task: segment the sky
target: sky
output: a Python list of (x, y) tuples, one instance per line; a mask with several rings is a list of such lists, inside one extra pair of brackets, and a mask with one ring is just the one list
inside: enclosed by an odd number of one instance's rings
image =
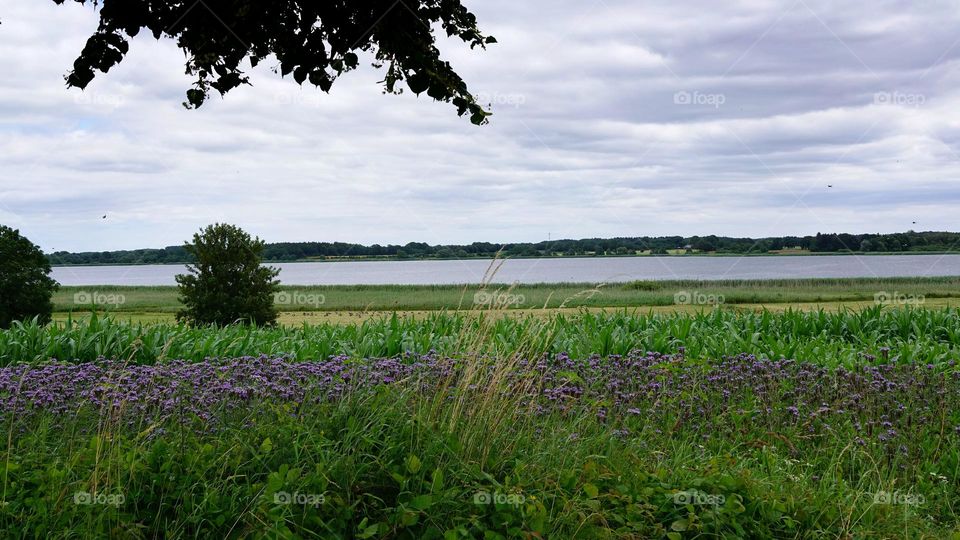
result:
[(439, 48), (476, 95), (492, 107), (491, 124), (477, 128), (451, 106), (411, 94), (383, 95), (380, 72), (368, 62), (338, 80), (330, 94), (273, 73), (269, 60), (248, 71), (252, 84), (212, 98), (197, 111), (182, 108), (192, 78), (184, 74), (184, 56), (171, 39), (155, 40), (146, 31), (133, 39), (126, 60), (82, 90), (65, 88), (63, 77), (99, 21), (92, 5), (0, 0), (0, 223), (17, 228), (46, 251), (97, 251), (178, 245), (208, 223), (231, 222), (268, 241), (337, 241), (369, 244), (517, 242), (564, 238), (683, 235), (764, 236), (958, 229), (960, 141), (960, 9), (949, 1), (773, 1), (465, 0), (483, 30), (500, 41), (483, 52), (440, 34)]

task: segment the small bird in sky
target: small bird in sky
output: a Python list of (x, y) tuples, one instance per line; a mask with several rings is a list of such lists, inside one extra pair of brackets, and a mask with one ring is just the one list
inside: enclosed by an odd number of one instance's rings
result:
[(107, 217), (107, 215), (103, 215), (102, 218), (102, 219), (106, 219)]
[(827, 184), (829, 185), (826, 187), (831, 188), (834, 186), (832, 184)]

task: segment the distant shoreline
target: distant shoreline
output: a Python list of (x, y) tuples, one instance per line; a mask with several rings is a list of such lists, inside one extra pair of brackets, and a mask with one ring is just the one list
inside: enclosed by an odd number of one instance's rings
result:
[[(563, 259), (635, 258), (688, 258), (693, 257), (722, 258), (769, 257), (831, 257), (858, 256), (873, 257), (877, 256), (960, 255), (960, 251), (900, 251), (898, 252), (806, 252), (784, 253), (695, 253), (660, 255), (587, 255), (542, 257), (544, 256), (512, 256), (501, 260), (518, 259), (542, 259), (546, 260)], [(470, 261), (474, 260), (491, 261), (496, 260), (488, 256), (480, 257), (440, 257), (406, 258), (389, 257), (375, 258), (371, 257), (310, 259), (264, 261), (264, 265), (281, 264), (314, 263), (369, 262), (412, 262), (435, 261)], [(106, 263), (64, 264), (50, 265), (56, 268), (85, 267), (150, 266), (184, 266), (190, 262), (169, 262), (157, 263)]]

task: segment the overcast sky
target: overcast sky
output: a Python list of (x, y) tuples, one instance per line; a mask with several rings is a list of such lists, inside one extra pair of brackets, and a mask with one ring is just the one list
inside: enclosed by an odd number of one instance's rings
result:
[(0, 222), (18, 229), (46, 250), (104, 250), (177, 245), (202, 226), (217, 221), (236, 223), (268, 241), (342, 241), (364, 243), (449, 243), (531, 241), (561, 238), (712, 234), (738, 236), (957, 229), (960, 136), (960, 12), (955, 1), (745, 1), (497, 0), (466, 0), (484, 30), (500, 41), (483, 52), (443, 37), (439, 48), (476, 93), (493, 106), (492, 124), (476, 128), (447, 104), (412, 95), (383, 95), (377, 82), (383, 75), (366, 63), (337, 82), (330, 95), (272, 73), (270, 61), (250, 71), (252, 83), (191, 112), (180, 105), (192, 80), (184, 74), (184, 56), (171, 40), (156, 41), (146, 32), (134, 39), (125, 61), (82, 91), (64, 87), (63, 77), (99, 20), (90, 5), (0, 0)]

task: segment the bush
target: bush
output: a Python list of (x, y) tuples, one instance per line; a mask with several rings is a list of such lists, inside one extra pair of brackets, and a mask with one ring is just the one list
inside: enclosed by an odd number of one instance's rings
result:
[(50, 320), (53, 306), (51, 300), (52, 293), (59, 287), (58, 283), (48, 276), (52, 269), (41, 249), (15, 230), (0, 224), (0, 328), (8, 328), (13, 321), (37, 317), (42, 324)]
[(239, 322), (260, 325), (274, 325), (278, 316), (274, 303), (274, 295), (278, 289), (279, 281), (275, 279), (280, 271), (274, 268), (261, 266), (264, 242), (258, 238), (252, 240), (250, 235), (238, 227), (226, 224), (216, 224), (207, 227), (194, 235), (193, 243), (186, 243), (185, 248), (195, 262), (187, 268), (190, 273), (175, 276), (179, 286), (180, 300), (186, 307), (177, 314), (177, 319), (195, 325), (212, 325), (223, 326)]

